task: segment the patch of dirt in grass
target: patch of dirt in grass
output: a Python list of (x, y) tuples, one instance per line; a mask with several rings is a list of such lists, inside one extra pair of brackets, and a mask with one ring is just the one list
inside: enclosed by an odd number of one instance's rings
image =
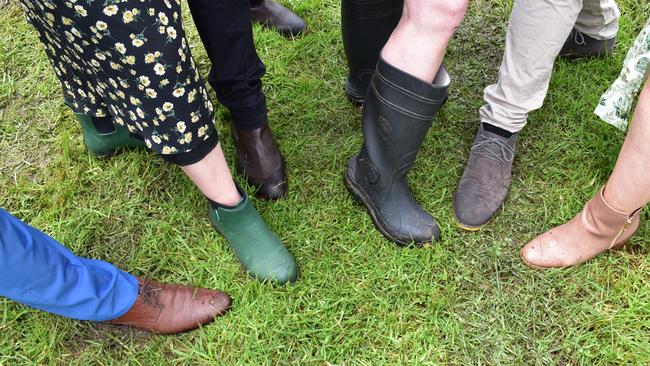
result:
[(102, 349), (107, 352), (114, 351), (118, 351), (124, 348), (124, 343), (135, 348), (148, 345), (155, 336), (150, 333), (125, 327), (99, 323), (93, 323), (89, 322), (77, 327), (77, 331), (74, 336), (64, 342), (65, 349), (73, 355), (79, 355), (95, 347), (94, 344), (101, 344)]

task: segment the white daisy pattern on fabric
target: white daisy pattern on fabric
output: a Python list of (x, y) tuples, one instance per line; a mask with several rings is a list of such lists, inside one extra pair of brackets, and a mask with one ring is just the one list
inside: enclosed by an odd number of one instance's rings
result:
[(180, 17), (180, 1), (156, 0), (125, 1), (115, 0), (60, 1), (50, 0), (21, 0), (27, 19), (36, 29), (62, 86), (65, 101), (75, 112), (97, 117), (111, 116), (115, 122), (142, 136), (150, 149), (161, 154), (185, 153), (212, 137), (216, 137), (213, 108), (190, 52)]

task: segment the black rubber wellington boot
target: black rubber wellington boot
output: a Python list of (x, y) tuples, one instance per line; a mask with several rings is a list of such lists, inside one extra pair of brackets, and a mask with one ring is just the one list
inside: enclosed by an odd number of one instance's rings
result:
[(407, 175), (417, 156), (420, 147), (435, 115), (443, 103), (451, 80), (445, 69), (441, 69), (431, 85), (388, 64), (380, 58), (367, 95), (363, 113), (363, 126), (364, 142), (361, 152), (349, 161), (345, 181), (348, 188), (366, 207), (375, 225), (383, 235), (401, 245), (420, 245), (439, 239), (440, 229), (432, 216), (422, 209), (411, 193), (406, 181)]
[(358, 106), (363, 105), (366, 93), (379, 58), (379, 54), (397, 25), (402, 15), (403, 7), (403, 0), (343, 0), (341, 9), (342, 17), (342, 31), (344, 47), (349, 68), (349, 75), (345, 84), (345, 92), (349, 101)]

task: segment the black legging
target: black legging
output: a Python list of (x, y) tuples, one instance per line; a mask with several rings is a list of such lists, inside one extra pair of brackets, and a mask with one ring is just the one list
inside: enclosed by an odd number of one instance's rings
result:
[(212, 65), (208, 80), (216, 92), (219, 102), (230, 110), (233, 124), (236, 128), (247, 129), (253, 129), (261, 127), (268, 123), (266, 104), (266, 100), (262, 90), (261, 78), (265, 73), (265, 66), (259, 58), (254, 47), (249, 1), (235, 0), (188, 0), (189, 6), (196, 26)]

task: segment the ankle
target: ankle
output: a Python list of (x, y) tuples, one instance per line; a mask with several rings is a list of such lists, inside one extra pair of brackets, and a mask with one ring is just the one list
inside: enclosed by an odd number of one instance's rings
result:
[(616, 212), (627, 215), (631, 215), (639, 209), (636, 204), (632, 204), (621, 198), (624, 197), (620, 193), (613, 189), (609, 189), (609, 186), (606, 185), (598, 194), (602, 194), (602, 198), (605, 204), (611, 209)]

